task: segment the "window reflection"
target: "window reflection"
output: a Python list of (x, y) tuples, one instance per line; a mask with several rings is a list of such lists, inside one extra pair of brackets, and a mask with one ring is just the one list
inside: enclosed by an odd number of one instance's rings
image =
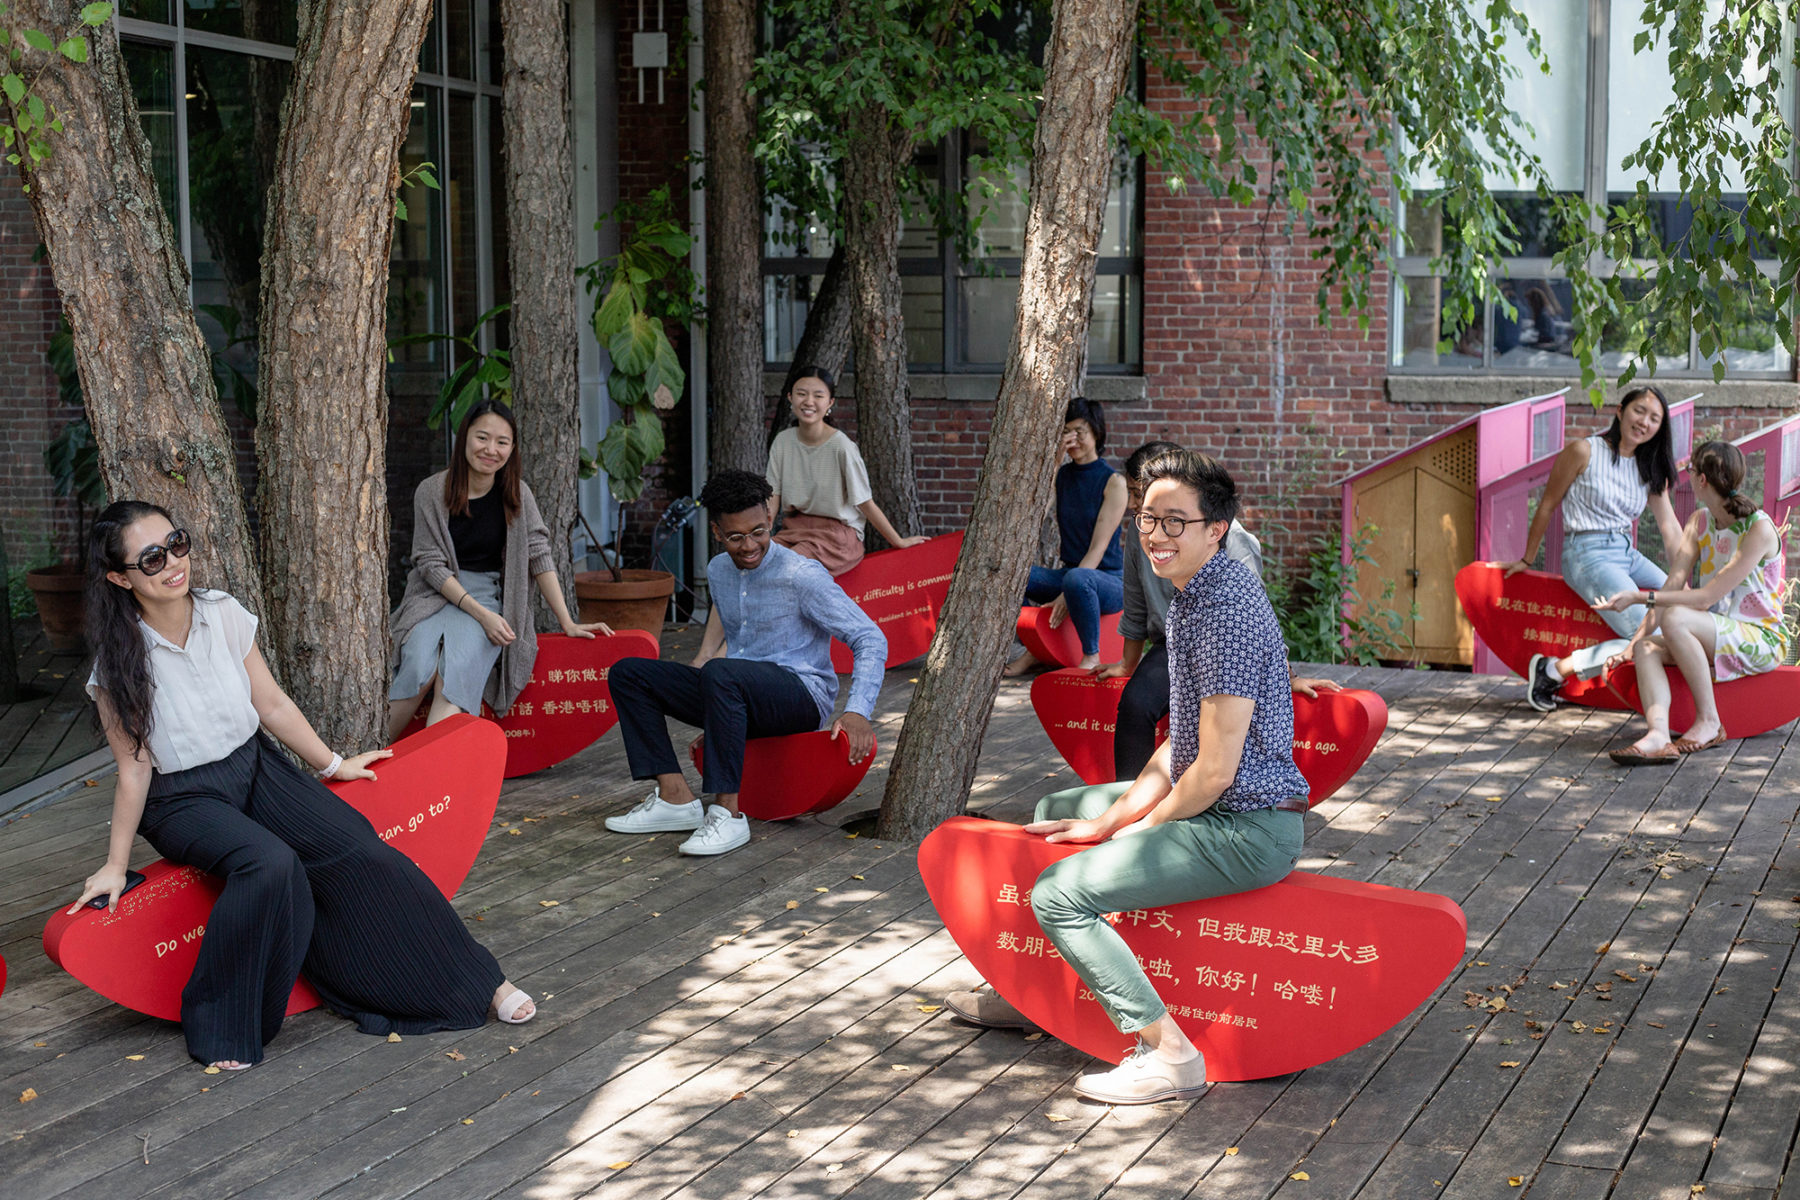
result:
[[(415, 178), (401, 189), (400, 198), (407, 207), (407, 220), (395, 222), (390, 266), (387, 311), (389, 340), (415, 334), (446, 331), (448, 327), (442, 289), (441, 192), (429, 188)], [(442, 157), (435, 152), (439, 121), (437, 89), (414, 88), (411, 119), (401, 151), (400, 171), (405, 176), (427, 161), (442, 165)], [(422, 343), (394, 348), (395, 364), (442, 362), (442, 343)], [(478, 313), (471, 313), (457, 333), (463, 333)], [(451, 182), (441, 177), (440, 185)]]
[(126, 40), (121, 46), (141, 124), (151, 148), (151, 169), (161, 201), (172, 228), (179, 224), (176, 193), (176, 136), (173, 51), (170, 47)]
[(185, 25), (188, 29), (246, 38), (252, 40), (290, 46), (296, 42), (298, 0), (184, 0)]

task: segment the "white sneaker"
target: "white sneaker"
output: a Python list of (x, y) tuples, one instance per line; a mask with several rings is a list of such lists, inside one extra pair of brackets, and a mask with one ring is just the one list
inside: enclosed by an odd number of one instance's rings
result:
[(707, 805), (704, 822), (696, 832), (679, 846), (680, 853), (692, 855), (719, 855), (744, 846), (749, 842), (750, 836), (747, 818), (741, 815), (733, 815), (721, 805)]
[(1126, 1056), (1119, 1066), (1108, 1071), (1081, 1076), (1073, 1088), (1078, 1096), (1103, 1103), (1118, 1105), (1142, 1104), (1170, 1100), (1187, 1100), (1199, 1096), (1206, 1088), (1205, 1064), (1202, 1054), (1182, 1064), (1170, 1064), (1139, 1042)]
[(662, 801), (659, 787), (653, 789), (646, 799), (626, 813), (606, 818), (604, 824), (610, 832), (634, 834), (696, 830), (703, 824), (703, 806), (698, 798), (686, 804), (673, 804)]

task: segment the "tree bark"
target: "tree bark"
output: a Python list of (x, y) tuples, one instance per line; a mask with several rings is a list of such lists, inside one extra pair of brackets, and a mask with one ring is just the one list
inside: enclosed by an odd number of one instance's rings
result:
[(327, 742), (346, 754), (384, 744), (388, 676), (385, 313), (400, 148), (405, 136), (419, 50), (432, 8), (430, 0), (315, 0), (300, 7), (297, 44), (265, 224), (257, 438), (262, 547), (270, 582), (263, 615), (289, 692)]
[(1031, 195), (1014, 332), (968, 531), (936, 635), (895, 750), (877, 830), (882, 837), (916, 840), (965, 806), (1032, 554), (1036, 523), (1051, 487), (1064, 408), (1076, 382), (1086, 336), (1110, 162), (1110, 121), (1132, 58), (1136, 0), (1056, 0), (1045, 69), (1045, 85), (1034, 149)]
[[(577, 475), (580, 445), (579, 398), (576, 362), (579, 332), (574, 266), (573, 176), (568, 93), (568, 50), (563, 0), (501, 0), (500, 17), (504, 36), (503, 135), (509, 239), (513, 389), (525, 475), (548, 527), (557, 576), (570, 613), (576, 612), (571, 534), (578, 517)], [(540, 595), (533, 602), (537, 629), (552, 632), (558, 625)]]
[[(253, 556), (232, 442), (218, 404), (209, 351), (194, 318), (188, 294), (189, 275), (148, 167), (150, 156), (113, 26), (91, 31), (87, 65), (27, 49), (19, 67), (63, 123), (49, 158), (33, 167), (27, 155), (20, 169), (73, 334), (77, 368), (109, 496), (146, 500), (166, 507), (195, 535), (195, 578), (230, 592), (254, 611), (262, 607), (260, 574)], [(62, 0), (22, 0), (10, 6), (11, 24), (66, 37), (78, 6)]]
[(758, 4), (753, 0), (704, 0), (704, 81), (706, 181), (706, 271), (710, 470), (741, 469), (761, 473), (766, 467), (762, 382), (764, 359), (761, 192), (752, 151), (756, 133), (756, 99), (750, 88), (757, 43)]
[(853, 114), (843, 163), (844, 239), (852, 300), (851, 338), (854, 357), (857, 440), (869, 469), (873, 497), (900, 534), (914, 535), (922, 528), (912, 460), (909, 381), (899, 265), (899, 244), (902, 220), (898, 167), (912, 157), (913, 139), (894, 129), (887, 110), (869, 104)]
[[(794, 352), (790, 370), (806, 366), (818, 366), (830, 372), (835, 379), (841, 379), (851, 346), (850, 321), (850, 295), (847, 284), (846, 254), (840, 243), (834, 248), (808, 309), (807, 318)], [(764, 447), (770, 445), (781, 430), (795, 423), (785, 395), (776, 395)]]

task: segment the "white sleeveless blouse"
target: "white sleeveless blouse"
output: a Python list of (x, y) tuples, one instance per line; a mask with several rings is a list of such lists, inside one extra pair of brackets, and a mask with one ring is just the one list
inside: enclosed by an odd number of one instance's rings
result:
[(1589, 464), (1570, 487), (1562, 503), (1563, 530), (1566, 534), (1606, 531), (1630, 531), (1647, 505), (1649, 488), (1641, 479), (1636, 459), (1619, 457), (1601, 434), (1587, 437), (1590, 448)]

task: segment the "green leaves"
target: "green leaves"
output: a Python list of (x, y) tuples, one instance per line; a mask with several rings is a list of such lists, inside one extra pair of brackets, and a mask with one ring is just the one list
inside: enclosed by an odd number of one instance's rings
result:
[(667, 324), (690, 322), (698, 312), (696, 279), (685, 263), (693, 241), (675, 217), (668, 188), (654, 190), (642, 205), (622, 204), (601, 221), (617, 223), (624, 235), (617, 256), (587, 265), (582, 272), (590, 295), (605, 289), (593, 315), (593, 331), (613, 362), (607, 390), (622, 414), (609, 427), (592, 455), (582, 451), (582, 477), (604, 468), (610, 493), (621, 505), (642, 496), (645, 470), (665, 452), (664, 434), (659, 411), (674, 407), (685, 388), (686, 377), (667, 332)]

